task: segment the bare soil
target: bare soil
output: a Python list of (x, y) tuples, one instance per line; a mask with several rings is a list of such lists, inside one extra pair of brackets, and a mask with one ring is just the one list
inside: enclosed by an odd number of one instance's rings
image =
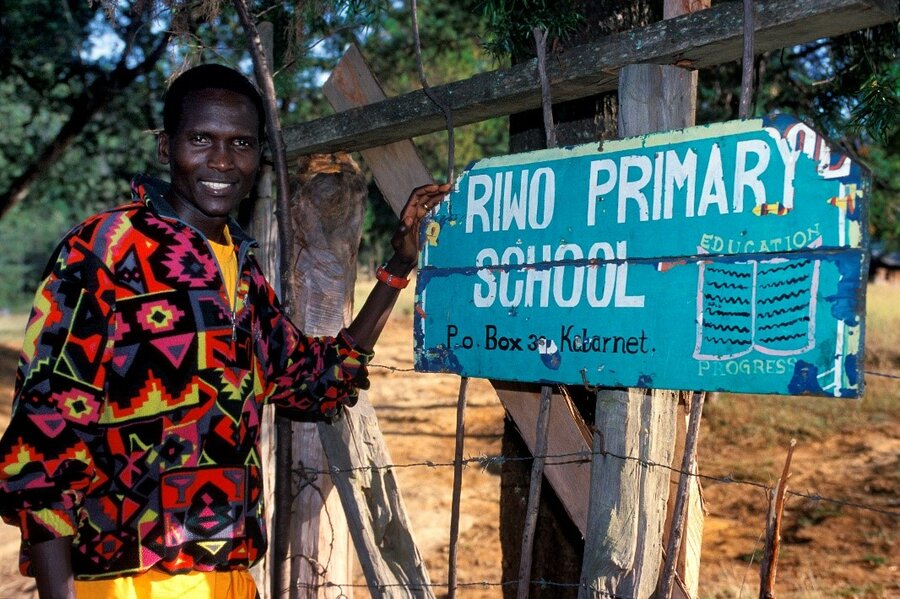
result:
[[(872, 598), (900, 597), (900, 573), (897, 547), (900, 502), (900, 410), (894, 401), (880, 415), (842, 423), (832, 431), (827, 421), (802, 435), (794, 457), (790, 490), (808, 495), (837, 499), (845, 503), (790, 495), (787, 503), (777, 583), (778, 599), (823, 597)], [(704, 534), (701, 596), (709, 598), (758, 597), (758, 562), (766, 511), (766, 491), (748, 482), (770, 484), (779, 476), (786, 450), (785, 435), (797, 432), (785, 422), (805, 420), (804, 407), (809, 398), (776, 398), (755, 404), (744, 397), (724, 396), (706, 407), (699, 459), (703, 476), (730, 477), (731, 483), (708, 479), (703, 481), (707, 515)], [(447, 581), (448, 543), (458, 377), (401, 371), (412, 367), (411, 316), (393, 318), (378, 345), (375, 363), (401, 370), (371, 367), (372, 393), (415, 533), (433, 582)], [(463, 585), (458, 596), (475, 599), (500, 597), (499, 476), (494, 470), (471, 466), (464, 472), (458, 578)], [(487, 381), (474, 380), (469, 385), (465, 456), (499, 455), (504, 412)], [(0, 598), (32, 597), (33, 583), (17, 574), (17, 529), (0, 525)], [(0, 345), (0, 430), (8, 423), (17, 353), (14, 347)], [(870, 393), (897, 393), (898, 381), (888, 380), (870, 386)], [(772, 425), (759, 427), (760, 410), (764, 410)], [(895, 515), (857, 507), (855, 503), (891, 512)]]

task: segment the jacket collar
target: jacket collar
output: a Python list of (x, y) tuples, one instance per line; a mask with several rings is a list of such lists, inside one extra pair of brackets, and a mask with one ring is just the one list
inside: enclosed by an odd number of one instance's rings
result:
[[(172, 207), (165, 199), (165, 195), (169, 188), (169, 183), (160, 179), (144, 174), (137, 174), (132, 178), (131, 187), (133, 200), (142, 203), (157, 215), (164, 218), (176, 220), (183, 223), (179, 218)], [(258, 245), (240, 226), (233, 218), (229, 217), (228, 223), (229, 231), (233, 241), (239, 248), (244, 248), (246, 244), (252, 247)]]

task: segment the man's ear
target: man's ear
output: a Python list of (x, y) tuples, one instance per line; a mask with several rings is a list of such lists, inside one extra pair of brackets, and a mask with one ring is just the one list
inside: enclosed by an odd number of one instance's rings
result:
[(157, 148), (158, 154), (158, 159), (160, 163), (166, 165), (170, 163), (169, 146), (169, 139), (166, 131), (161, 131), (158, 136)]

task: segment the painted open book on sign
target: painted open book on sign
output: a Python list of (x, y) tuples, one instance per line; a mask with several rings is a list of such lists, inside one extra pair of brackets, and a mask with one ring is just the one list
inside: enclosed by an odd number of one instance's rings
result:
[(695, 359), (726, 360), (736, 358), (755, 351), (771, 355), (801, 355), (814, 347), (819, 260), (779, 258), (765, 261), (755, 260), (732, 264), (699, 263), (697, 337)]

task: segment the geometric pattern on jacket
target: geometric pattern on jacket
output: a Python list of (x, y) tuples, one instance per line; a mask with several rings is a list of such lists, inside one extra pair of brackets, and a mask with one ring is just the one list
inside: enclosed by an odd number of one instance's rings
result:
[(307, 338), (286, 319), (253, 254), (253, 243), (234, 222), (229, 226), (238, 254), (239, 274), (233, 311), (217, 262), (202, 234), (178, 220), (163, 199), (166, 183), (139, 176), (131, 184), (136, 201), (89, 218), (67, 234), (50, 263), (35, 298), (18, 369), (12, 419), (0, 443), (0, 516), (22, 530), (21, 571), (30, 576), (29, 544), (73, 534), (73, 570), (79, 579), (106, 578), (136, 573), (155, 567), (172, 573), (249, 567), (263, 555), (266, 545), (259, 448), (260, 413), (264, 401), (319, 417), (332, 417), (342, 404), (354, 403), (358, 387), (367, 387), (365, 364), (371, 356), (357, 350), (344, 330), (336, 337)]

